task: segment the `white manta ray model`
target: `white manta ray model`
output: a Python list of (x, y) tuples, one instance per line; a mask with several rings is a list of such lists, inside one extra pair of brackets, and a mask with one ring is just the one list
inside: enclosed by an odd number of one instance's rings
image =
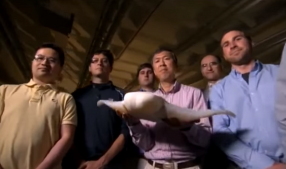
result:
[(98, 100), (97, 105), (99, 106), (106, 105), (111, 108), (123, 114), (128, 114), (134, 117), (139, 119), (143, 119), (157, 122), (168, 119), (175, 119), (181, 123), (186, 123), (194, 121), (197, 121), (202, 118), (220, 114), (224, 114), (229, 115), (234, 117), (235, 116), (232, 112), (224, 110), (215, 111), (213, 110), (201, 110), (197, 111), (190, 109), (181, 107), (171, 104), (167, 102), (162, 98), (151, 93), (147, 92), (131, 92), (126, 94), (123, 101)]

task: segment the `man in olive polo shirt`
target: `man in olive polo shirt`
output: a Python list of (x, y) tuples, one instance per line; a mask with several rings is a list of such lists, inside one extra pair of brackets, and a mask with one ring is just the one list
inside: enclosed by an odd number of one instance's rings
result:
[(61, 169), (61, 161), (72, 143), (77, 122), (76, 109), (74, 100), (70, 94), (58, 90), (55, 83), (61, 72), (65, 58), (63, 50), (59, 47), (53, 44), (44, 44), (37, 49), (34, 59), (32, 62), (32, 79), (27, 84), (13, 85), (0, 85), (0, 169)]

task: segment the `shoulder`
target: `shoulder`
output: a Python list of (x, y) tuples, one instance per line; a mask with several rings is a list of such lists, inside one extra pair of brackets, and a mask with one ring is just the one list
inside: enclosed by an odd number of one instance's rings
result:
[(263, 70), (270, 72), (272, 74), (276, 74), (277, 73), (279, 69), (279, 65), (269, 64), (262, 64), (263, 68)]
[(180, 90), (185, 93), (190, 94), (200, 95), (204, 92), (201, 91), (203, 90), (192, 86), (188, 86), (183, 84), (181, 84), (181, 86)]
[(125, 93), (124, 89), (120, 88), (116, 86), (114, 86), (114, 90), (120, 95), (121, 100), (123, 100), (125, 95)]
[(67, 106), (65, 105), (70, 105), (71, 103), (71, 105), (75, 104), (75, 102), (73, 96), (71, 94), (64, 91), (57, 91), (58, 98), (61, 103), (63, 103), (60, 105)]
[(80, 88), (74, 91), (71, 95), (75, 98), (76, 98), (84, 94), (89, 91), (90, 87), (91, 86), (87, 86), (83, 88)]
[(1, 85), (0, 88), (0, 93), (14, 93), (20, 90), (26, 89), (24, 88), (26, 87), (25, 84), (13, 85), (15, 84), (3, 84), (5, 85)]

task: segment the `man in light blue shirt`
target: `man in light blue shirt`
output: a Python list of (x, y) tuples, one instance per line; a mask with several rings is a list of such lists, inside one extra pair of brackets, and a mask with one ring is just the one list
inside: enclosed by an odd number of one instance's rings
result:
[(251, 56), (252, 48), (252, 41), (250, 37), (246, 36), (244, 32), (236, 30), (232, 30), (224, 34), (221, 40), (221, 45), (225, 60), (231, 63), (232, 67), (231, 73), (215, 85), (212, 89), (210, 95), (210, 103), (212, 109), (224, 109), (229, 110), (236, 114), (236, 117), (230, 117), (226, 115), (213, 116), (213, 128), (216, 140), (221, 149), (227, 154), (228, 158), (244, 169), (281, 169), (286, 166), (281, 161), (283, 154), (281, 147), (277, 129), (277, 122), (274, 115), (275, 91), (275, 85), (278, 67), (277, 65), (263, 64), (255, 59)]
[(284, 163), (286, 163), (286, 73), (286, 45), (285, 43), (284, 47), (278, 75), (277, 80), (276, 94), (277, 98), (275, 107), (275, 111), (276, 117), (278, 121), (279, 127), (279, 133), (281, 137), (282, 144), (284, 156), (284, 160), (283, 158)]

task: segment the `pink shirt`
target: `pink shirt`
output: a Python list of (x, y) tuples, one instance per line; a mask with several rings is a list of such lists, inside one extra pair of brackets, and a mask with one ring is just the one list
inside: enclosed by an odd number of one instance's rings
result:
[[(167, 162), (172, 160), (176, 162), (180, 162), (194, 159), (200, 157), (204, 155), (207, 149), (209, 143), (211, 131), (210, 123), (208, 118), (203, 118), (197, 123), (191, 127), (189, 131), (182, 131), (178, 129), (174, 129), (169, 126), (163, 122), (153, 122), (145, 120), (139, 120), (142, 122), (134, 126), (129, 126), (132, 138), (134, 143), (140, 148), (144, 150), (144, 156), (148, 159), (153, 160), (157, 162)], [(159, 89), (153, 93), (160, 96), (170, 103), (183, 107), (191, 108), (195, 110), (206, 109), (206, 105), (205, 100), (203, 94), (199, 89), (177, 83), (175, 83), (172, 91), (167, 93), (160, 89)]]

